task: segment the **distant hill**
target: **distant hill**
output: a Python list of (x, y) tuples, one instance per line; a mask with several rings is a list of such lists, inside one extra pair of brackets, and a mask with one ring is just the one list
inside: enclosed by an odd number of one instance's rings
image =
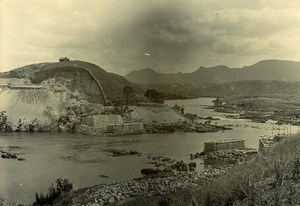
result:
[(289, 61), (285, 60), (264, 60), (250, 66), (246, 66), (241, 68), (230, 68), (226, 66), (221, 65), (213, 67), (205, 68), (207, 67), (201, 67), (195, 71), (190, 73), (173, 73), (171, 74), (159, 73), (152, 69), (148, 69), (136, 70), (131, 72), (124, 77), (130, 81), (145, 84), (164, 84), (185, 83), (189, 84), (200, 83), (222, 83), (239, 81), (250, 80), (264, 80), (287, 81), (300, 81), (300, 62)]
[(99, 90), (99, 85), (101, 86), (100, 90), (103, 90), (104, 94), (108, 101), (114, 102), (120, 100), (123, 96), (123, 86), (130, 86), (134, 89), (138, 96), (143, 97), (144, 88), (141, 87), (136, 84), (131, 83), (123, 77), (119, 75), (105, 71), (105, 70), (94, 64), (87, 62), (75, 60), (76, 61), (70, 61), (50, 63), (43, 63), (33, 64), (18, 68), (12, 70), (8, 72), (0, 73), (0, 78), (29, 78), (32, 82), (37, 84), (47, 79), (63, 77), (71, 80), (70, 89), (73, 90), (77, 90), (87, 95), (89, 101), (93, 102), (102, 101), (104, 97), (98, 97), (102, 94), (95, 90)]
[(163, 93), (168, 94), (173, 94), (178, 97), (185, 98), (208, 97), (219, 97), (239, 95), (243, 96), (262, 95), (273, 95), (278, 94), (285, 95), (283, 94), (294, 95), (300, 95), (300, 82), (287, 82), (281, 81), (259, 80), (247, 80), (245, 81), (241, 81), (224, 83), (214, 84), (190, 84), (182, 83), (168, 84), (160, 84), (148, 85), (148, 88), (151, 88)]

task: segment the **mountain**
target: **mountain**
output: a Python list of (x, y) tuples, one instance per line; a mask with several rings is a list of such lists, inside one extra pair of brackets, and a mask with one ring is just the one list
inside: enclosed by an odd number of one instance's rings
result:
[(171, 74), (159, 73), (152, 69), (148, 69), (136, 70), (129, 73), (124, 77), (130, 81), (145, 84), (164, 84), (185, 83), (189, 84), (200, 83), (222, 83), (238, 81), (253, 80), (263, 80), (286, 81), (300, 81), (300, 62), (289, 61), (285, 60), (264, 60), (250, 66), (246, 66), (241, 68), (230, 68), (226, 66), (222, 65), (217, 66), (213, 67), (201, 67), (195, 71), (190, 73), (173, 73)]
[(43, 63), (33, 64), (18, 68), (12, 70), (8, 72), (0, 73), (0, 78), (10, 78), (29, 79), (35, 84), (39, 84), (44, 81), (47, 80), (63, 78), (71, 80), (68, 84), (69, 89), (73, 91), (78, 91), (86, 95), (88, 101), (98, 103), (105, 103), (105, 101), (110, 101), (114, 102), (118, 101), (123, 98), (123, 86), (130, 86), (134, 89), (138, 96), (143, 97), (144, 89), (136, 84), (131, 83), (123, 77), (119, 75), (112, 73), (108, 72), (96, 65), (91, 63), (77, 60), (73, 61), (69, 61), (49, 63)]

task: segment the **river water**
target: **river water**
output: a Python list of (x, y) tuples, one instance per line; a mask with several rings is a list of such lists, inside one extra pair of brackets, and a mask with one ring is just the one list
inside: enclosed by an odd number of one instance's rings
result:
[[(13, 152), (19, 153), (26, 161), (9, 160), (0, 158), (0, 197), (9, 202), (15, 202), (30, 203), (34, 201), (36, 192), (47, 192), (48, 187), (59, 177), (66, 178), (72, 182), (75, 189), (80, 187), (91, 186), (102, 183), (110, 183), (118, 181), (130, 180), (133, 178), (141, 176), (140, 169), (147, 167), (152, 167), (152, 165), (147, 164), (149, 156), (163, 156), (189, 162), (189, 154), (203, 151), (203, 141), (216, 139), (237, 138), (246, 138), (246, 147), (258, 148), (258, 138), (263, 135), (272, 135), (272, 123), (255, 123), (244, 120), (227, 119), (225, 114), (215, 112), (206, 107), (212, 105), (212, 98), (200, 98), (189, 100), (177, 100), (167, 101), (168, 105), (172, 106), (176, 104), (183, 105), (186, 113), (196, 113), (200, 116), (206, 117), (208, 116), (221, 118), (220, 120), (212, 121), (211, 124), (230, 125), (234, 128), (223, 132), (209, 133), (186, 133), (152, 134), (132, 135), (116, 137), (94, 137), (75, 134), (55, 133), (22, 133), (0, 134), (0, 146), (5, 149), (9, 146), (14, 146)], [(118, 149), (135, 150), (142, 152), (142, 156), (133, 156), (113, 157), (108, 152), (102, 151), (108, 149)], [(198, 170), (202, 170), (204, 166), (202, 160), (196, 160)], [(292, 133), (297, 132), (298, 127), (292, 127)], [(108, 178), (102, 178), (98, 176), (102, 174), (110, 176)]]

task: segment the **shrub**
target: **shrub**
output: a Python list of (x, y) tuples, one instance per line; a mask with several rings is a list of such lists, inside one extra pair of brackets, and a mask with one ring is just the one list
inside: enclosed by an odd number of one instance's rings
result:
[(0, 131), (4, 131), (5, 127), (6, 129), (7, 123), (7, 118), (6, 111), (2, 111), (1, 113), (0, 111)]
[(54, 189), (52, 185), (49, 189), (48, 193), (45, 195), (41, 193), (40, 194), (36, 193), (36, 200), (33, 204), (33, 206), (37, 206), (52, 205), (57, 198), (59, 197), (60, 193), (55, 187)]
[(68, 205), (69, 202), (66, 202), (66, 200), (71, 201), (67, 199), (69, 198), (62, 198), (63, 197), (70, 192), (73, 188), (73, 184), (66, 179), (64, 179), (60, 178), (56, 180), (56, 188), (53, 187), (53, 185), (50, 186), (47, 194), (39, 193), (41, 194), (36, 193), (35, 197), (36, 199), (34, 203), (33, 202), (33, 206), (45, 206), (52, 205), (57, 201), (60, 199), (64, 199), (64, 201), (60, 200), (65, 204), (62, 205)]

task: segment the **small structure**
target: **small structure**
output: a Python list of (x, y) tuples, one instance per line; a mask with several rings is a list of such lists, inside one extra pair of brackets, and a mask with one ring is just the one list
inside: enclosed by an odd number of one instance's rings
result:
[(245, 148), (245, 139), (223, 139), (225, 140), (221, 140), (205, 141), (204, 144), (204, 153), (208, 153), (223, 150), (231, 150), (235, 149), (244, 150)]
[(106, 132), (111, 133), (131, 134), (134, 133), (143, 133), (143, 130), (144, 128), (142, 123), (125, 123), (123, 124), (109, 124), (108, 123)]
[(123, 124), (123, 120), (121, 116), (119, 115), (94, 115), (90, 116), (82, 117), (82, 123), (94, 128), (100, 128), (106, 130), (108, 124)]
[(59, 57), (59, 62), (66, 62), (71, 60), (67, 57), (61, 57), (60, 59)]
[(94, 115), (90, 116), (82, 117), (82, 123), (96, 129), (100, 129), (108, 133), (123, 134), (131, 134), (142, 133), (144, 128), (142, 123), (124, 123), (122, 117), (119, 115)]

